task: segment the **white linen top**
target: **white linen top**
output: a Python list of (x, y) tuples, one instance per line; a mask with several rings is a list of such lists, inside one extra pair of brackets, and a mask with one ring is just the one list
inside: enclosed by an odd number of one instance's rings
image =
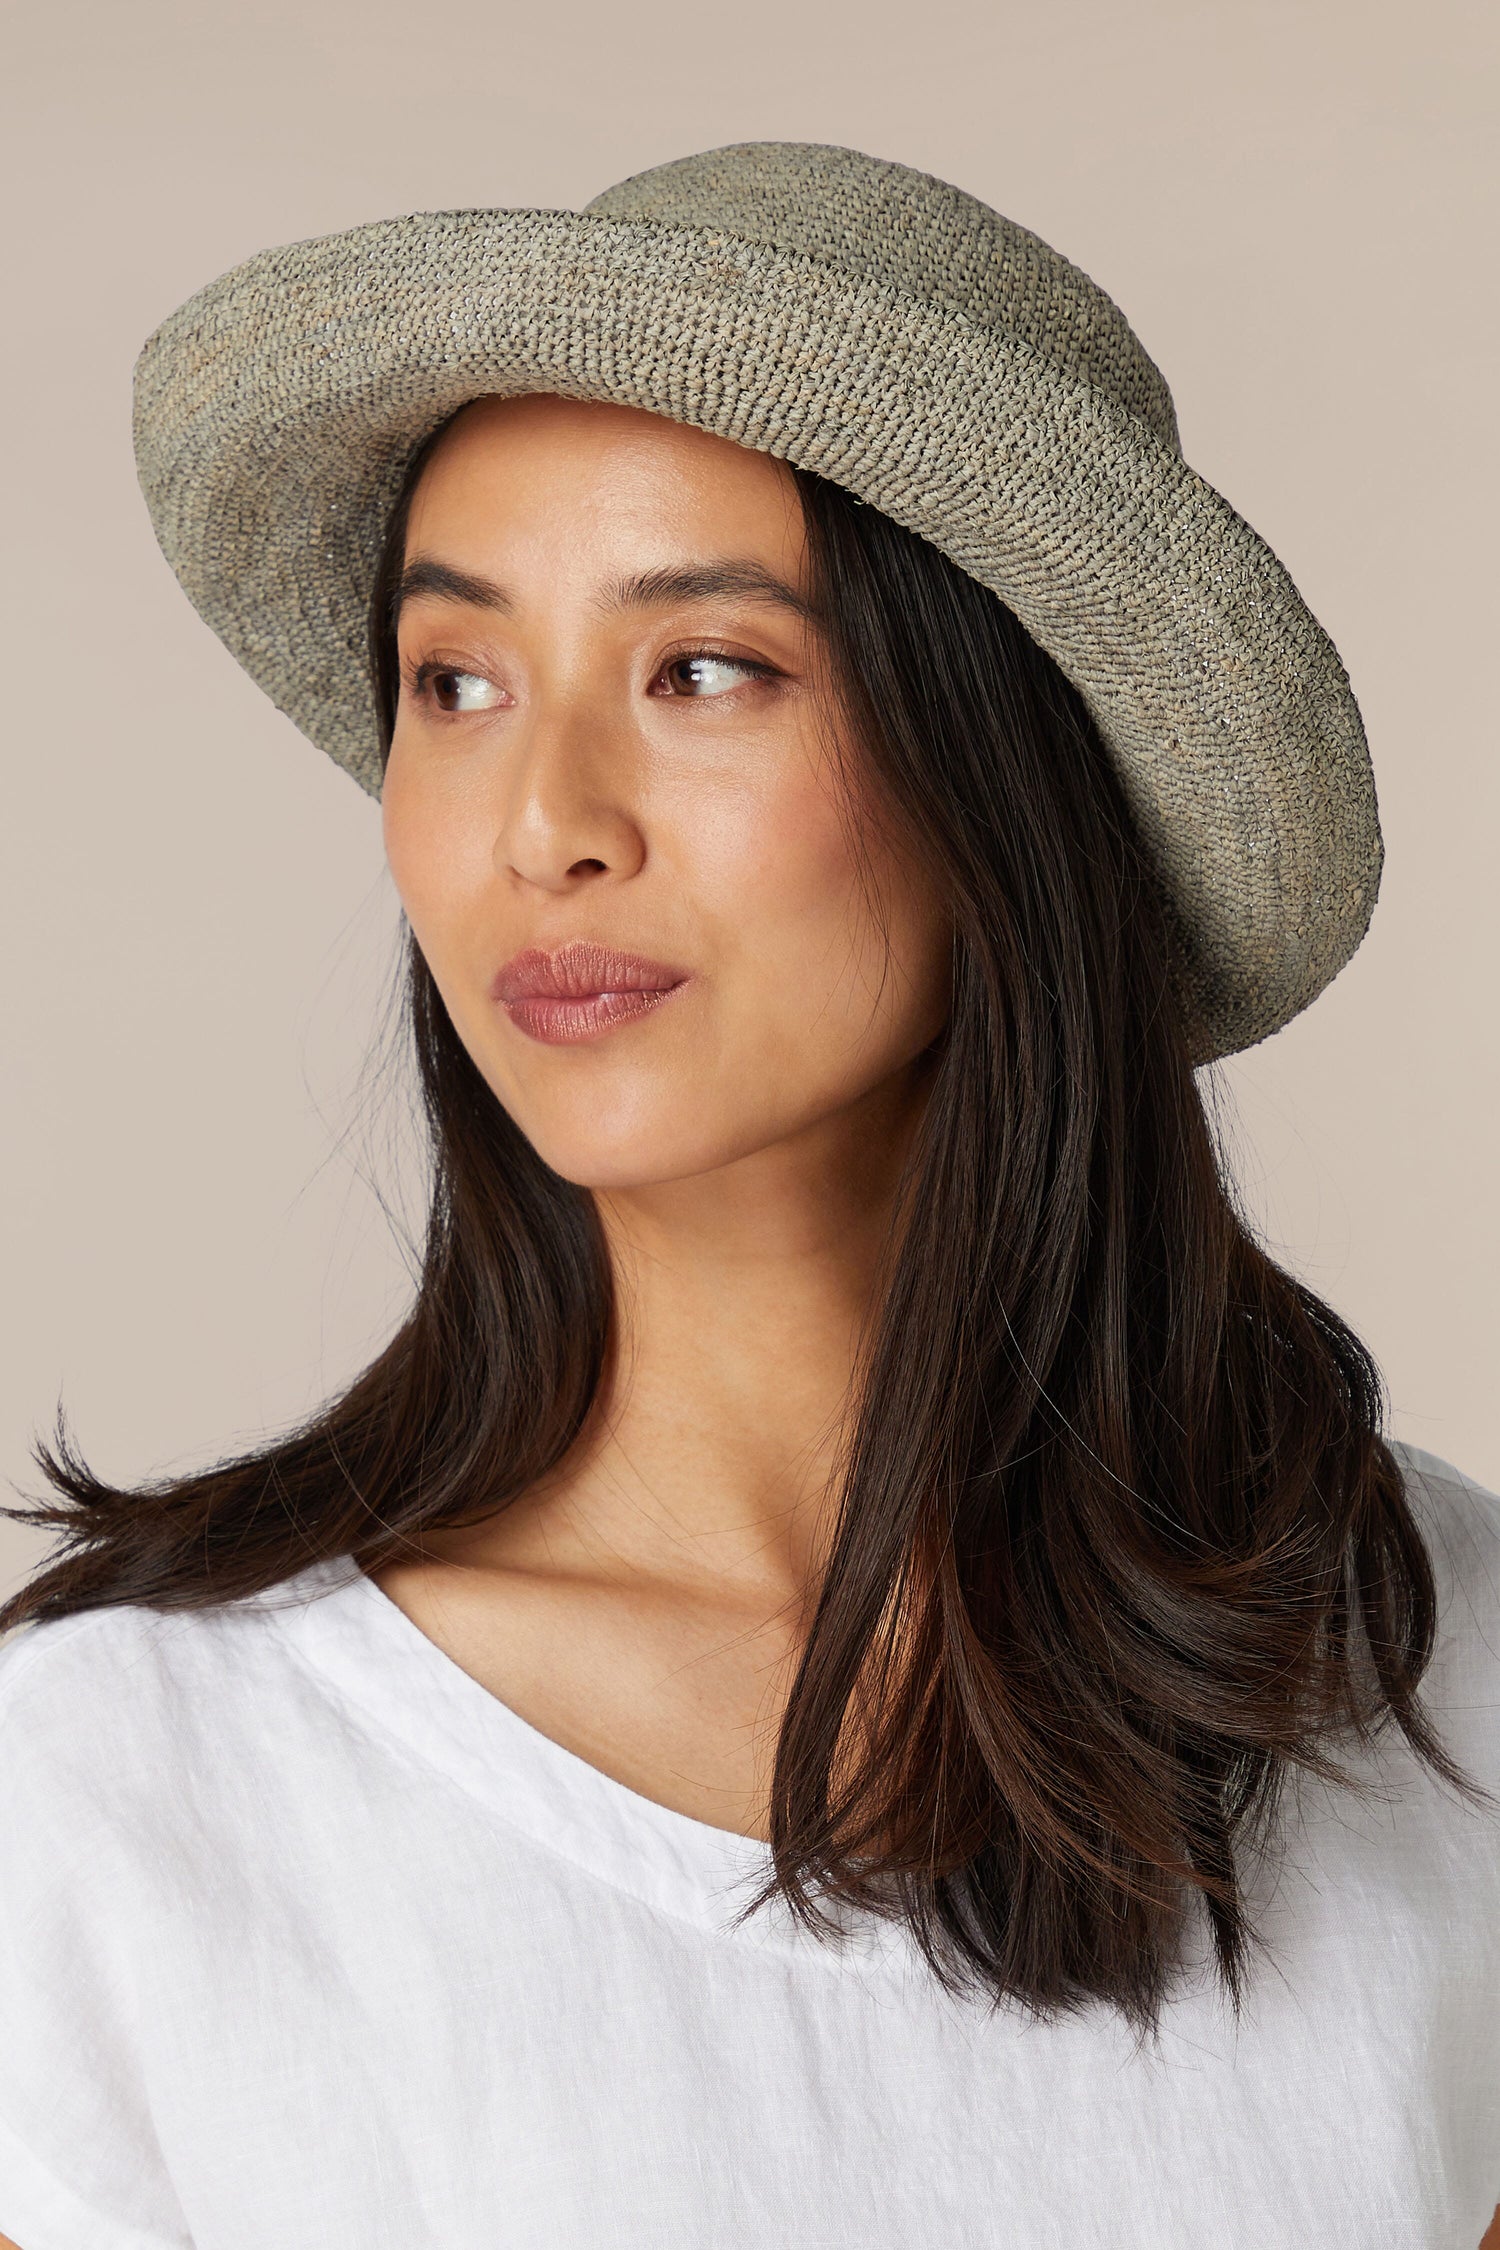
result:
[[(766, 1850), (647, 1800), (556, 1745), (479, 1687), (348, 1562), (315, 1566), (265, 1595), (193, 1615), (118, 1608), (22, 1629), (0, 1652), (0, 2232), (35, 2250), (893, 2250), (1474, 2250), (1500, 2198), (1500, 1815), (1467, 1809), (1389, 1739), (1370, 1758), (1382, 1795), (1359, 1798), (1305, 1786), (1289, 1804), (1282, 1848), (1255, 1871), (1254, 1908), (1268, 1944), (1237, 2026), (1200, 1958), (1151, 2044), (1101, 2007), (1051, 2025), (941, 1996), (902, 1930), (860, 1923), (844, 1951), (799, 1932), (783, 1911), (728, 1927)], [(1444, 1612), (1428, 1705), (1476, 1779), (1500, 1791), (1500, 1503), (1430, 1455), (1402, 1452), (1437, 1558)]]

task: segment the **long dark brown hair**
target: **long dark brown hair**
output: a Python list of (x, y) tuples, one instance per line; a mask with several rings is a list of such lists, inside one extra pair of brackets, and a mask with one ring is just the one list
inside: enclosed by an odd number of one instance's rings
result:
[[(1201, 1914), (1230, 1992), (1241, 1991), (1252, 1939), (1245, 1874), (1294, 1770), (1344, 1777), (1342, 1747), (1393, 1723), (1421, 1759), (1461, 1787), (1416, 1698), (1435, 1635), (1434, 1579), (1383, 1429), (1382, 1385), (1368, 1352), (1335, 1313), (1264, 1254), (1237, 1210), (1185, 1042), (1171, 971), (1173, 934), (1109, 756), (1078, 693), (1002, 603), (919, 538), (819, 477), (798, 471), (815, 596), (863, 774), (947, 894), (955, 929), (952, 995), (856, 1387), (836, 1534), (781, 1728), (770, 1816), (775, 1888), (809, 1926), (827, 1927), (837, 1900), (903, 1916), (943, 1983), (1053, 2013), (1096, 1997), (1150, 2023)], [(7, 1513), (60, 1535), (54, 1558), (0, 1612), (0, 1627), (116, 1604), (197, 1609), (267, 1589), (318, 1559), (351, 1555), (369, 1571), (419, 1547), (423, 1531), (489, 1516), (553, 1468), (581, 1432), (601, 1379), (611, 1324), (611, 1273), (592, 1198), (544, 1164), (481, 1079), (412, 943), (407, 1005), (432, 1153), (430, 1214), (416, 1302), (390, 1343), (344, 1394), (288, 1435), (200, 1472), (127, 1491), (96, 1479), (71, 1443), (65, 1415), (34, 1454), (57, 1496)], [(422, 449), (393, 515), (371, 602), (372, 666), (387, 748), (397, 699), (392, 601)]]

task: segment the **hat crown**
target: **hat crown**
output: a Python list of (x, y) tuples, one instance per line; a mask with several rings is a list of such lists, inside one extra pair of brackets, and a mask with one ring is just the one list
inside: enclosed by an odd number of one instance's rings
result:
[(843, 147), (783, 142), (747, 142), (688, 156), (632, 176), (584, 205), (585, 216), (717, 231), (786, 252), (806, 254), (861, 279), (887, 283), (987, 327), (1003, 329), (1049, 360), (1061, 373), (1109, 394), (1174, 451), (1181, 450), (1169, 387), (1117, 306), (1087, 275), (1035, 235), (963, 191), (919, 170)]

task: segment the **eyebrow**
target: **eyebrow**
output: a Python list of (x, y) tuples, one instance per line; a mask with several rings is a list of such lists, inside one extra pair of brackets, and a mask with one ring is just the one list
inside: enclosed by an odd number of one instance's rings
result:
[(462, 572), (435, 559), (419, 558), (405, 566), (395, 587), (391, 605), (391, 615), (393, 624), (409, 600), (423, 596), (456, 604), (508, 611), (512, 605), (502, 589), (489, 580)]
[(704, 599), (746, 599), (785, 608), (808, 623), (814, 620), (814, 606), (807, 598), (765, 566), (751, 560), (724, 559), (694, 565), (666, 566), (619, 580), (600, 597), (598, 605), (603, 611), (658, 607)]
[[(661, 567), (618, 580), (595, 596), (594, 607), (604, 613), (659, 607), (700, 600), (734, 598), (758, 601), (787, 609), (809, 624), (817, 621), (814, 603), (763, 565), (750, 560), (726, 559), (699, 564)], [(420, 596), (509, 614), (515, 606), (507, 590), (496, 582), (457, 569), (435, 558), (418, 557), (406, 566), (397, 585), (391, 613), (396, 619), (406, 601)]]

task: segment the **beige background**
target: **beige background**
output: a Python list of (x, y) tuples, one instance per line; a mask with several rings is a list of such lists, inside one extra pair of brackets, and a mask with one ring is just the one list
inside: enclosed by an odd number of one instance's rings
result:
[[(1492, 8), (1456, 0), (934, 0), (760, 0), (755, 8), (431, 0), (33, 0), (4, 14), (7, 307), (3, 888), (4, 1098), (0, 1478), (34, 1484), (26, 1450), (62, 1398), (91, 1463), (119, 1480), (204, 1460), (300, 1413), (367, 1359), (398, 1316), (410, 1279), (380, 1201), (417, 1208), (399, 1098), (361, 1101), (357, 1082), (394, 962), (398, 924), (373, 806), (268, 706), (193, 616), (157, 553), (134, 485), (127, 426), (130, 362), (149, 328), (204, 281), (265, 245), (411, 209), (486, 203), (569, 206), (661, 158), (749, 136), (841, 141), (939, 172), (1055, 242), (1117, 297), (1175, 389), (1187, 455), (1280, 552), (1346, 659), (1371, 732), (1390, 854), (1383, 900), (1360, 956), (1309, 1015), (1222, 1075), (1237, 1108), (1244, 1193), (1273, 1241), (1367, 1336), (1388, 1375), (1398, 1429), (1500, 1486), (1500, 1192), (1495, 1185), (1500, 764), (1495, 757), (1496, 65)], [(39, 1552), (34, 1538), (0, 1525), (0, 1589), (14, 1585)]]

